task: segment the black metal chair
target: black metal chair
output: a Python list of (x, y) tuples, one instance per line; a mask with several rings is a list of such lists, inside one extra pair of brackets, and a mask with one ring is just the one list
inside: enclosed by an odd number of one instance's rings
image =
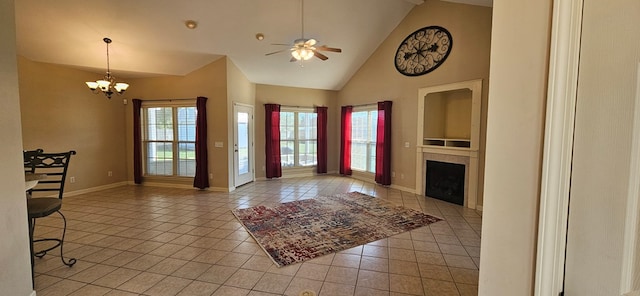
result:
[[(63, 254), (64, 239), (66, 232), (66, 217), (61, 213), (62, 201), (67, 171), (71, 155), (76, 155), (75, 151), (71, 151), (60, 153), (43, 153), (41, 149), (24, 152), (24, 162), (25, 172), (38, 173), (46, 174), (46, 178), (39, 181), (37, 185), (28, 191), (27, 206), (28, 211), (30, 239), (32, 242), (32, 255), (36, 257), (41, 258), (50, 251), (58, 247), (60, 248), (60, 256), (63, 263), (71, 268), (76, 262), (76, 258), (70, 258), (66, 261)], [(63, 223), (62, 234), (60, 238), (45, 238), (33, 240), (36, 219), (48, 216), (56, 212), (62, 217)], [(35, 252), (33, 245), (37, 242), (55, 242), (55, 244), (43, 250)], [(51, 197), (50, 192), (58, 192), (57, 197)], [(45, 196), (33, 196), (39, 192), (43, 192)]]

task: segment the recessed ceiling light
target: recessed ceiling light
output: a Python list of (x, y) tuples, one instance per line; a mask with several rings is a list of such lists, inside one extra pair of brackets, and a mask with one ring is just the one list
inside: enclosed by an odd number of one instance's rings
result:
[(264, 38), (264, 34), (262, 33), (257, 33), (255, 36), (257, 40), (262, 41)]
[(185, 26), (190, 29), (195, 29), (197, 26), (197, 22), (193, 20), (189, 20), (185, 21)]

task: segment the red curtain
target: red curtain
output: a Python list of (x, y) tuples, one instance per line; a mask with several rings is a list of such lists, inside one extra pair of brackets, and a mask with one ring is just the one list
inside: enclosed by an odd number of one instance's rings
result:
[(207, 97), (197, 97), (196, 106), (197, 110), (196, 127), (195, 152), (196, 168), (193, 186), (200, 189), (204, 189), (209, 187), (208, 170), (208, 157), (207, 134), (207, 126), (206, 105)]
[(282, 176), (280, 148), (280, 105), (276, 104), (265, 104), (265, 144), (266, 162), (265, 166), (267, 178), (277, 178)]
[(317, 119), (317, 173), (319, 174), (323, 173), (327, 173), (327, 156), (328, 152), (327, 145), (327, 107), (321, 107), (316, 107)]
[(142, 130), (140, 115), (141, 117), (141, 103), (142, 103), (140, 99), (132, 99), (133, 107), (133, 149), (134, 183), (137, 184), (142, 184), (142, 160), (141, 147), (142, 143), (141, 136), (141, 128)]
[(340, 158), (340, 166), (339, 170), (340, 174), (345, 175), (352, 175), (351, 164), (351, 126), (352, 128), (351, 119), (353, 106), (342, 106), (341, 111), (341, 125)]
[(378, 102), (377, 136), (376, 141), (376, 161), (375, 182), (383, 185), (391, 185), (391, 117), (392, 101), (385, 101), (383, 102)]

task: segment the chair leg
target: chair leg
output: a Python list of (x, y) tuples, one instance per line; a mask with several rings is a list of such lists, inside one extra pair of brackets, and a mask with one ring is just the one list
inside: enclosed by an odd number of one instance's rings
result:
[[(47, 252), (56, 248), (56, 247), (60, 247), (60, 253), (61, 261), (67, 266), (71, 267), (78, 261), (74, 258), (70, 258), (66, 261), (64, 257), (63, 252), (64, 239), (66, 234), (66, 219), (64, 215), (59, 211), (56, 212), (62, 217), (63, 221), (63, 228), (62, 235), (60, 239), (56, 238), (46, 238), (34, 240), (32, 242), (53, 241), (57, 242), (55, 245), (47, 249), (39, 251), (33, 255), (36, 257), (41, 258), (45, 256)], [(35, 227), (35, 219), (33, 219), (32, 227), (31, 232), (33, 234)]]
[(60, 243), (60, 256), (63, 263), (64, 264), (70, 267), (71, 267), (76, 263), (76, 259), (74, 258), (69, 258), (69, 260), (67, 261), (65, 261), (63, 253), (63, 248), (64, 240), (66, 232), (66, 219), (64, 215), (59, 211), (57, 211), (63, 219), (64, 224), (62, 236)]
[(33, 239), (34, 229), (33, 227), (35, 220), (28, 217), (29, 236), (30, 250), (31, 272), (32, 288), (35, 289), (35, 285), (34, 262), (34, 258)]

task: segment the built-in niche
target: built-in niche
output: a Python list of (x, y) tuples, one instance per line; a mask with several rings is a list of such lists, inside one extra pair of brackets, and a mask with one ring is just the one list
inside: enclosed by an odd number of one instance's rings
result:
[(480, 104), (481, 88), (481, 80), (470, 81), (420, 89), (418, 115), (418, 142), (423, 145), (447, 147), (455, 147), (473, 149), (477, 149), (479, 137)]
[(470, 147), (471, 137), (471, 125), (472, 105), (471, 90), (467, 89), (458, 89), (449, 91), (430, 93), (425, 97), (425, 106), (423, 130), (424, 132), (423, 145), (451, 146), (452, 147)]
[(478, 174), (478, 156), (480, 133), (480, 115), (482, 88), (482, 79), (473, 80), (422, 88), (418, 90), (417, 157), (418, 163), (423, 164), (416, 167), (416, 191), (426, 195), (428, 170), (426, 162), (433, 161), (464, 165), (464, 206), (475, 209), (477, 200)]

